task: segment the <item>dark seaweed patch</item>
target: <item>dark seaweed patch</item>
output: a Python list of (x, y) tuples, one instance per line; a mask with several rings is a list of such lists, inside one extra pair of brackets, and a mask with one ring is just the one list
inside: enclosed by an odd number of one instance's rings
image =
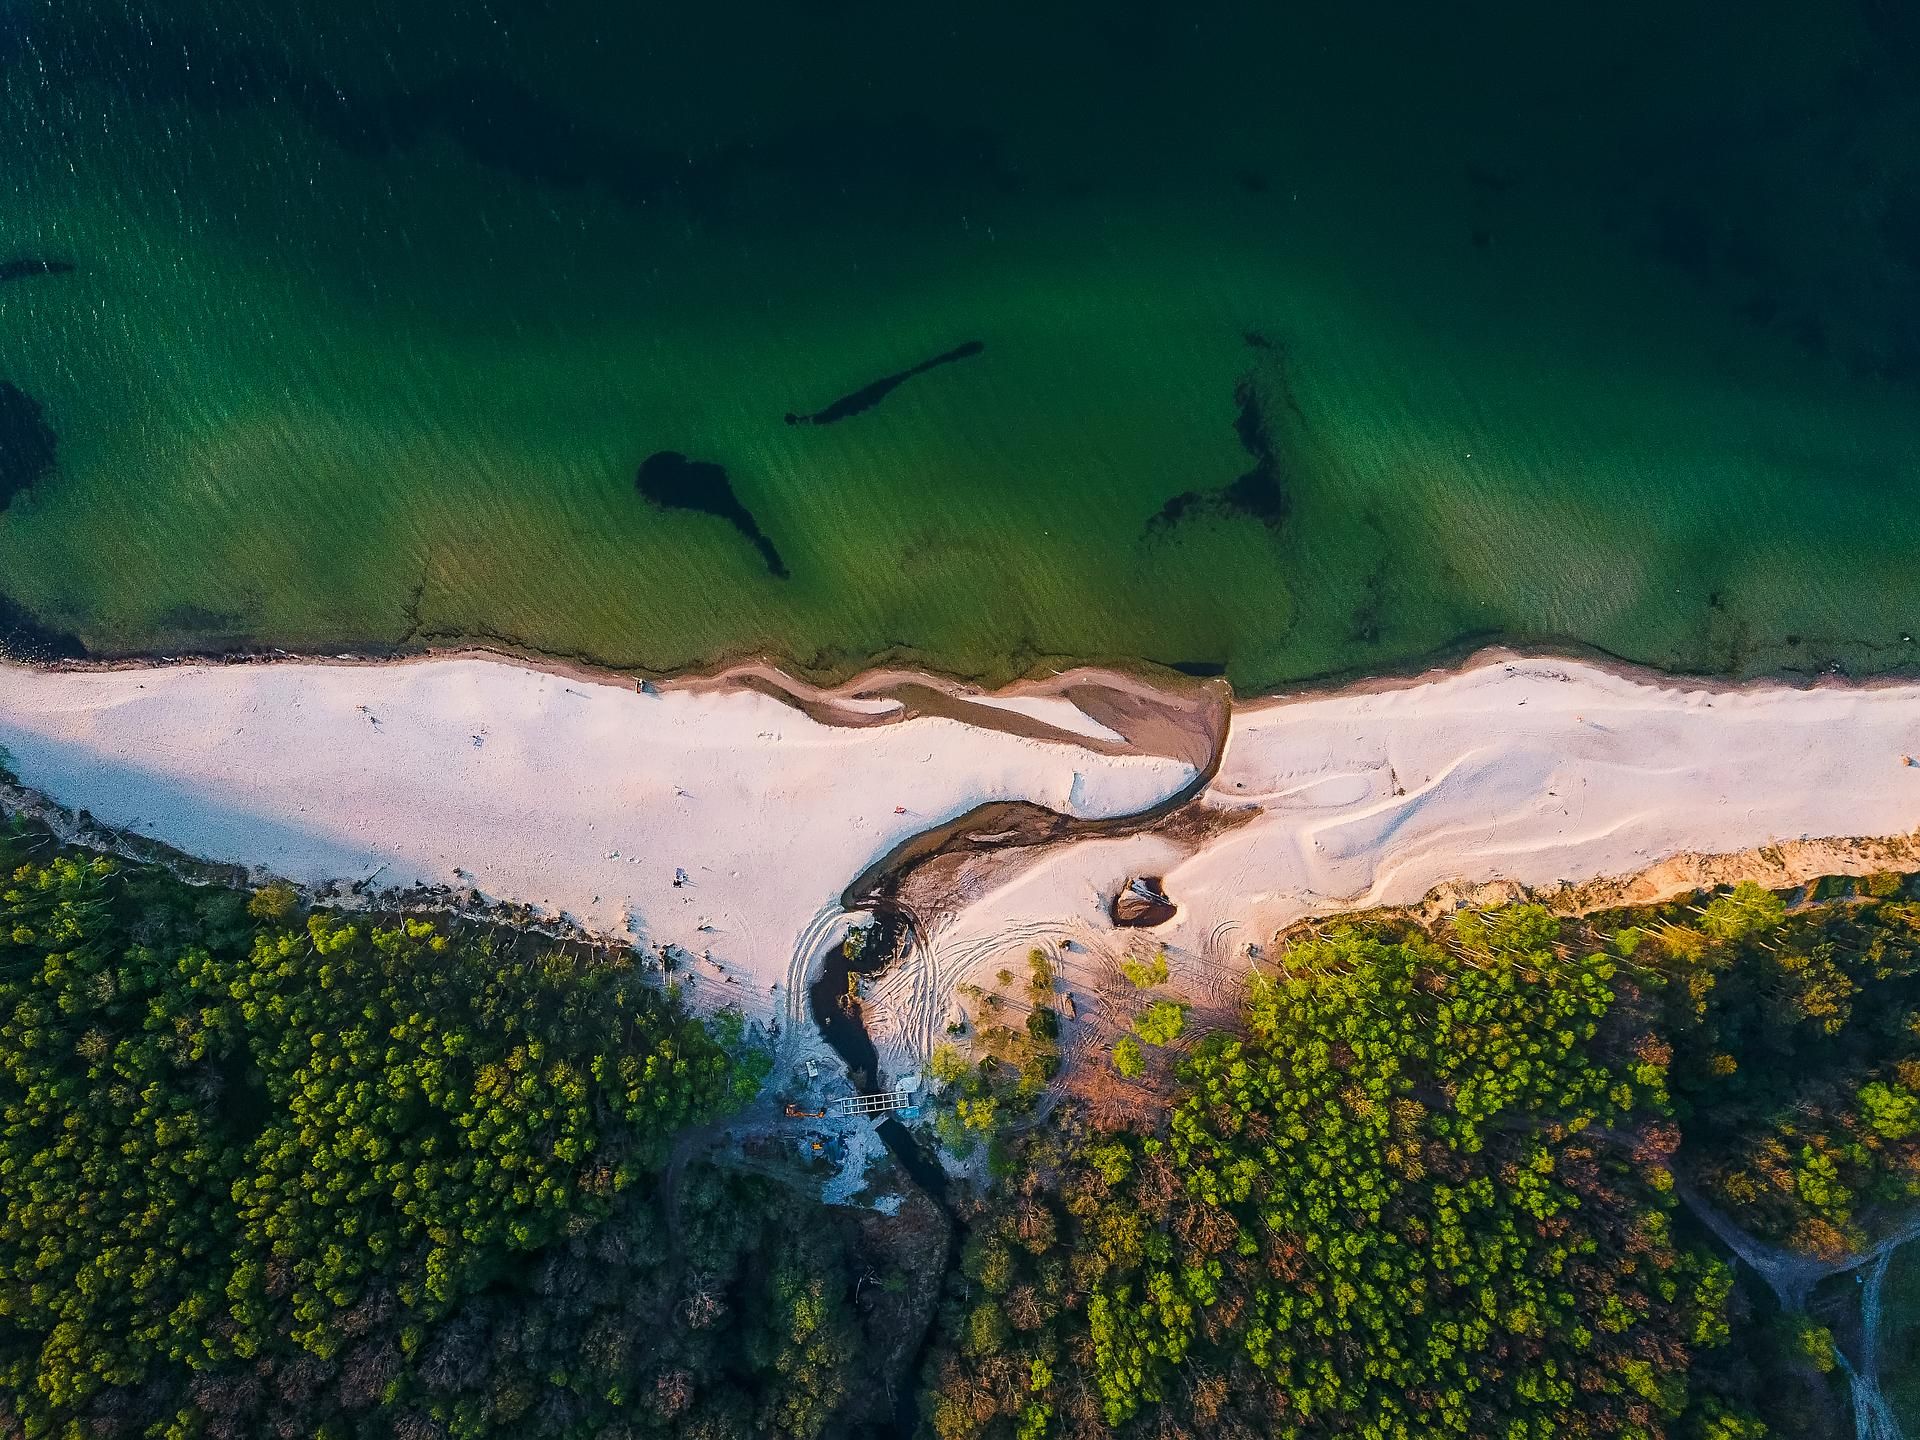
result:
[(1383, 608), (1386, 568), (1384, 560), (1370, 571), (1364, 582), (1363, 596), (1352, 612), (1348, 634), (1350, 640), (1358, 644), (1377, 645), (1381, 638), (1382, 629), (1381, 614)]
[[(1800, 316), (1787, 326), (1787, 333), (1794, 343), (1815, 356), (1826, 356), (1830, 349), (1826, 327), (1814, 316)], [(1867, 373), (1873, 373), (1873, 368), (1869, 365)]]
[(212, 610), (189, 602), (168, 607), (156, 617), (157, 626), (164, 633), (189, 637), (188, 643), (207, 637), (232, 638), (246, 638), (249, 630), (247, 617), (237, 613)]
[(636, 474), (636, 489), (649, 503), (665, 509), (681, 509), (707, 514), (728, 522), (758, 549), (770, 573), (783, 580), (790, 574), (770, 539), (763, 533), (751, 512), (737, 499), (724, 468), (716, 463), (691, 460), (679, 452), (663, 451), (647, 457)]
[(0, 382), (0, 512), (4, 512), (16, 496), (30, 488), (51, 470), (56, 460), (56, 435), (46, 423), (39, 403), (17, 387), (7, 382)]
[(431, 135), (442, 135), (477, 163), (533, 184), (571, 188), (594, 180), (636, 203), (656, 199), (673, 189), (687, 170), (686, 157), (632, 140), (614, 130), (576, 119), (508, 78), (476, 70), (461, 70), (421, 89), (381, 96), (304, 85), (299, 92), (308, 121), (346, 151), (371, 157), (413, 147)]
[(0, 262), (0, 283), (41, 276), (56, 276), (72, 273), (75, 268), (71, 262), (38, 258), (22, 257)]
[(788, 425), (822, 425), (834, 423), (874, 408), (894, 390), (908, 381), (939, 367), (979, 355), (984, 349), (983, 342), (974, 339), (903, 371), (886, 376), (834, 401), (822, 410), (808, 414), (786, 413), (785, 420)]
[(77, 636), (44, 625), (23, 607), (0, 593), (0, 655), (17, 660), (40, 662), (88, 659), (88, 650)]
[(1185, 491), (1170, 498), (1148, 524), (1150, 529), (1174, 526), (1185, 519), (1212, 512), (1254, 519), (1275, 530), (1283, 523), (1290, 508), (1278, 458), (1259, 393), (1249, 375), (1236, 384), (1235, 398), (1238, 409), (1234, 428), (1242, 446), (1254, 463), (1248, 470), (1228, 485), (1217, 491)]
[(1185, 675), (1198, 678), (1216, 678), (1226, 675), (1226, 666), (1222, 663), (1189, 660), (1168, 662), (1168, 668)]
[(1235, 424), (1236, 435), (1254, 464), (1222, 492), (1226, 505), (1274, 527), (1281, 523), (1288, 511), (1288, 502), (1280, 480), (1278, 463), (1261, 400), (1250, 379), (1243, 379), (1236, 388), (1235, 398), (1238, 408)]

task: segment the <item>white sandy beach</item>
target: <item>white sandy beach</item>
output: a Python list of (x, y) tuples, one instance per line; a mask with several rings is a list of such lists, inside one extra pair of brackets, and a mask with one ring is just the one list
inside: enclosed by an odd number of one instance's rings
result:
[[(901, 842), (992, 800), (1021, 799), (1084, 818), (1130, 815), (1177, 794), (1197, 771), (1165, 753), (1126, 753), (1116, 728), (1057, 694), (959, 707), (967, 716), (1004, 716), (1023, 733), (885, 706), (871, 696), (813, 697), (809, 713), (752, 687), (711, 681), (654, 692), (464, 656), (385, 665), (291, 663), (56, 672), (0, 667), (0, 740), (23, 784), (62, 804), (205, 857), (308, 883), (448, 884), (569, 916), (587, 928), (691, 951), (697, 999), (800, 1018), (798, 987), (843, 922), (836, 898), (858, 874)], [(1245, 972), (1245, 946), (1304, 916), (1415, 901), (1440, 882), (1506, 879), (1533, 886), (1635, 873), (1676, 854), (1734, 852), (1805, 837), (1906, 835), (1919, 824), (1920, 684), (1714, 687), (1619, 674), (1582, 662), (1492, 656), (1417, 680), (1236, 706), (1218, 775), (1184, 814), (1240, 824), (1072, 841), (1023, 852), (1018, 869), (934, 922), (931, 941), (876, 982), (869, 1028), (896, 1065), (924, 1055), (945, 1029), (956, 984), (1011, 962), (1033, 944), (1075, 939), (1079, 965), (1108, 962), (1128, 945), (1166, 942), (1188, 983), (1202, 988)], [(1130, 875), (1162, 875), (1179, 914), (1157, 932), (1115, 931), (1105, 906)], [(1070, 693), (1101, 699), (1083, 674)]]
[(1131, 813), (1170, 797), (1195, 777), (1191, 765), (1155, 755), (1106, 755), (928, 716), (857, 728), (827, 725), (750, 688), (664, 688), (650, 693), (488, 659), (452, 658), (389, 665), (279, 664), (58, 672), (0, 667), (0, 741), (22, 783), (61, 804), (207, 859), (238, 863), (311, 886), (376, 877), (379, 888), (445, 884), (566, 916), (590, 929), (691, 951), (695, 997), (764, 1014), (786, 1006), (802, 938), (811, 961), (836, 917), (842, 888), (895, 845), (990, 800), (1024, 800), (1086, 818)]
[[(1635, 874), (1677, 854), (1728, 854), (1795, 839), (1905, 835), (1920, 824), (1920, 707), (1920, 684), (1715, 687), (1624, 676), (1591, 663), (1485, 656), (1463, 669), (1410, 682), (1235, 706), (1222, 765), (1197, 806), (1244, 822), (1208, 839), (1182, 842), (1154, 833), (1062, 844), (935, 926), (932, 941), (876, 984), (869, 1029), (896, 1065), (928, 1050), (945, 1030), (956, 985), (982, 982), (1038, 944), (1054, 947), (1070, 979), (1086, 983), (1131, 947), (1166, 944), (1179, 981), (1198, 993), (1245, 976), (1247, 947), (1306, 917), (1416, 902), (1443, 882), (1511, 881), (1532, 887)], [(1177, 917), (1150, 932), (1114, 929), (1106, 905), (1131, 875), (1162, 875)]]

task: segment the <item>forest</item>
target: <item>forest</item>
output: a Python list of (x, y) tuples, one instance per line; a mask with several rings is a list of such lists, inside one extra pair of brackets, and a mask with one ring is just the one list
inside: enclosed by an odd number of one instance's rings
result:
[[(1833, 1271), (1920, 1213), (1920, 907), (1902, 876), (1830, 881), (1784, 896), (1753, 887), (1571, 921), (1524, 904), (1422, 924), (1391, 916), (1302, 928), (1268, 949), (1234, 1027), (1198, 1035), (1178, 1002), (1156, 997), (1101, 1060), (1141, 1096), (1116, 1119), (1072, 1104), (1035, 1108), (1062, 1063), (1046, 953), (1026, 958), (1027, 1024), (986, 1023), (930, 1066), (946, 1097), (922, 1123), (984, 1179), (952, 1190), (958, 1245), (929, 1203), (890, 1217), (818, 1200), (711, 1143), (717, 1124), (764, 1089), (771, 1059), (734, 1016), (695, 1017), (644, 954), (576, 946), (478, 921), (313, 909), (284, 885), (246, 891), (62, 845), (19, 824), (0, 834), (0, 1436), (343, 1439), (520, 1436), (583, 1440), (932, 1436), (936, 1440), (1266, 1437), (1737, 1440), (1843, 1434), (1848, 1294), (1784, 1304), (1730, 1255), (1714, 1228)], [(1165, 964), (1147, 956), (1127, 980), (1157, 993)]]
[[(1534, 905), (1459, 914), (1436, 926), (1365, 919), (1289, 937), (1250, 987), (1241, 1028), (1206, 1037), (1177, 1064), (1170, 1090), (1131, 1127), (1098, 1129), (1069, 1112), (1001, 1147), (995, 1184), (976, 1200), (936, 1328), (924, 1416), (937, 1440), (1055, 1436), (1280, 1437), (1723, 1440), (1853, 1434), (1831, 1329), (1816, 1312), (1789, 1313), (1728, 1255), (1701, 1217), (1710, 1212), (1762, 1246), (1836, 1265), (1920, 1210), (1920, 913), (1898, 875), (1819, 885), (1795, 901), (1746, 884), (1718, 897), (1562, 922)], [(1134, 1035), (1113, 1045), (1115, 1069), (1138, 1074)], [(1888, 1354), (1888, 1371), (1920, 1355)]]
[(66, 848), (22, 828), (0, 838), (0, 1436), (357, 1440), (361, 1437), (811, 1437), (872, 1434), (894, 1423), (886, 1387), (855, 1381), (854, 1353), (900, 1353), (899, 1334), (926, 1324), (907, 1301), (916, 1274), (935, 1284), (942, 1250), (867, 1214), (812, 1205), (807, 1225), (792, 1224), (793, 1195), (778, 1181), (703, 1163), (699, 1128), (760, 1089), (768, 1056), (744, 1043), (737, 1019), (700, 1023), (629, 954), (609, 955), (484, 926), (306, 911), (285, 886), (245, 893)]

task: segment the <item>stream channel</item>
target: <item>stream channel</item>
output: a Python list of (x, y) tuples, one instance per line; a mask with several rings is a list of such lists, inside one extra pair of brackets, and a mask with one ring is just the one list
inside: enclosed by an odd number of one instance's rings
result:
[[(850, 912), (867, 911), (875, 917), (872, 931), (856, 957), (837, 945), (822, 958), (820, 975), (808, 986), (809, 1010), (824, 1040), (845, 1065), (858, 1094), (876, 1094), (886, 1088), (876, 1048), (866, 1028), (862, 1008), (849, 987), (854, 978), (876, 975), (920, 940), (921, 920), (905, 897), (910, 877), (940, 861), (1014, 849), (1043, 847), (1081, 838), (1123, 836), (1165, 824), (1206, 791), (1224, 756), (1224, 731), (1213, 747), (1209, 762), (1178, 792), (1150, 808), (1128, 815), (1096, 820), (1074, 818), (1025, 802), (993, 802), (904, 842), (858, 877), (842, 894), (841, 905)], [(966, 1228), (950, 1201), (948, 1177), (937, 1156), (901, 1120), (889, 1115), (875, 1127), (885, 1145), (912, 1181), (940, 1211), (949, 1225), (945, 1273), (956, 1267)], [(908, 1440), (918, 1428), (918, 1379), (933, 1335), (930, 1322), (897, 1401), (891, 1433), (898, 1440)]]

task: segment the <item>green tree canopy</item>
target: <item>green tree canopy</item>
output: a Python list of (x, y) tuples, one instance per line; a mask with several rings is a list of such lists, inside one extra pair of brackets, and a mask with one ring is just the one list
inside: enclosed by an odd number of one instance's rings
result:
[(607, 1216), (616, 1197), (663, 1161), (673, 1133), (728, 1100), (733, 1070), (728, 1053), (641, 976), (631, 960), (507, 942), (488, 929), (456, 935), (433, 923), (298, 914), (283, 889), (256, 895), (184, 885), (163, 872), (66, 852), (30, 856), (25, 838), (0, 841), (0, 1379), (34, 1433), (119, 1405), (111, 1392), (190, 1390), (193, 1378), (284, 1349), (331, 1361), (381, 1313), (423, 1327), (498, 1278), (505, 1261)]

